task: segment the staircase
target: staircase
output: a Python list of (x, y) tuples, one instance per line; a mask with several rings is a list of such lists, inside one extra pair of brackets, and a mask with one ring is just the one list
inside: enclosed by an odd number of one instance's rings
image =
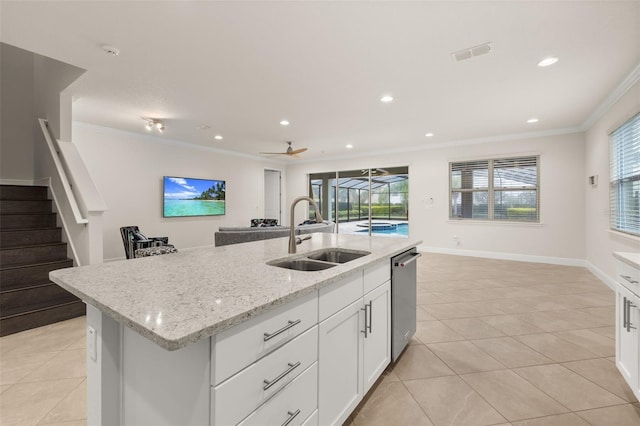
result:
[(31, 186), (0, 185), (0, 336), (7, 335), (53, 323), (85, 314), (85, 306), (82, 301), (49, 280), (48, 275), (50, 271), (73, 266), (73, 261), (67, 258), (67, 244), (61, 241), (62, 229), (56, 226), (56, 213), (52, 213), (52, 202), (48, 198), (47, 187)]

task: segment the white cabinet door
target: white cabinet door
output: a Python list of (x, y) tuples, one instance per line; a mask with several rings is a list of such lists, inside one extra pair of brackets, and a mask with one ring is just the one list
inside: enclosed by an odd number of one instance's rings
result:
[(319, 324), (319, 385), (318, 402), (319, 424), (325, 426), (342, 424), (357, 405), (363, 396), (363, 376), (362, 372), (363, 342), (364, 319), (363, 302), (359, 299)]
[(365, 325), (369, 326), (364, 341), (364, 365), (363, 369), (364, 379), (364, 393), (366, 393), (382, 373), (390, 362), (391, 352), (391, 337), (390, 318), (391, 294), (390, 281), (386, 282), (364, 296), (364, 300), (366, 311)]
[(639, 347), (638, 332), (638, 328), (640, 325), (640, 311), (638, 307), (640, 304), (636, 296), (623, 286), (618, 284), (616, 294), (616, 360), (617, 366), (624, 378), (637, 396), (640, 394), (638, 390), (639, 371), (638, 370), (638, 351)]

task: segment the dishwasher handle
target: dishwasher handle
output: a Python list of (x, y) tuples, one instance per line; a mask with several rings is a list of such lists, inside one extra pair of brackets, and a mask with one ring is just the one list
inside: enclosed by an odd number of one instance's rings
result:
[(411, 258), (404, 260), (399, 260), (394, 263), (395, 268), (396, 267), (405, 267), (414, 262), (420, 257), (423, 256), (419, 253), (410, 253)]

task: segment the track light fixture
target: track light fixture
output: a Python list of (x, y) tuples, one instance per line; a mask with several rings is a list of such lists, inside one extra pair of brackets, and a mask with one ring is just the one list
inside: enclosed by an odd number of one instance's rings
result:
[(165, 126), (163, 122), (161, 120), (155, 119), (144, 119), (148, 122), (145, 126), (148, 131), (150, 131), (154, 128), (156, 128), (159, 132), (163, 132), (165, 130)]

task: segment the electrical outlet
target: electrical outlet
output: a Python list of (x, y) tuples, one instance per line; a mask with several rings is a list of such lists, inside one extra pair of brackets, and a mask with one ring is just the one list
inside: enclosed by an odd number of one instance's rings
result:
[(96, 329), (91, 326), (87, 326), (87, 352), (90, 359), (97, 362), (97, 333)]

